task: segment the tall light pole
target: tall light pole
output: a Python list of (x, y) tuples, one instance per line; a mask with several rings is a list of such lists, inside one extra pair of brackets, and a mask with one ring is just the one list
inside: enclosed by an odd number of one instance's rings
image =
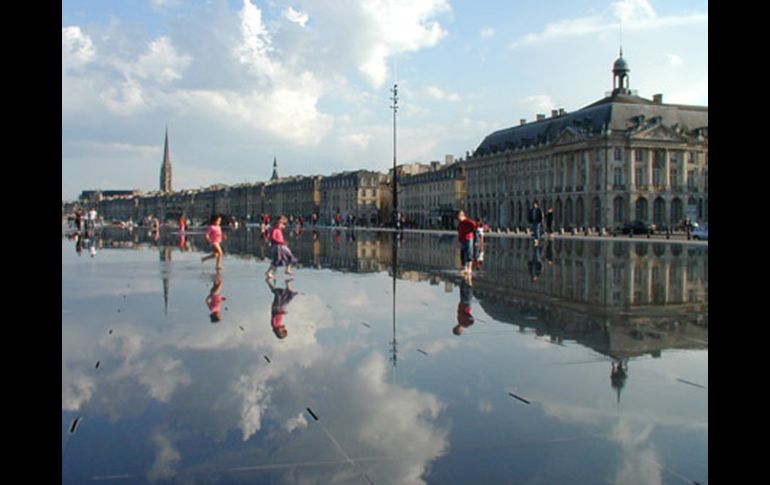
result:
[(392, 183), (393, 217), (394, 229), (398, 228), (398, 210), (397, 175), (396, 140), (396, 115), (398, 107), (398, 87), (395, 83), (391, 91), (394, 95), (390, 98), (393, 104), (389, 107), (393, 110), (393, 178)]

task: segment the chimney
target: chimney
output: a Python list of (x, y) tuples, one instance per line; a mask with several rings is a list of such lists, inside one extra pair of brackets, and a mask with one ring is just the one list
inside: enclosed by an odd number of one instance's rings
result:
[(520, 119), (520, 126), (522, 126), (526, 124), (526, 119)]
[(445, 155), (445, 165), (449, 165), (453, 163), (454, 163), (454, 156), (452, 155)]
[(558, 115), (558, 110), (552, 110), (551, 113), (552, 118), (556, 118)]
[(559, 116), (561, 116), (565, 115), (565, 110), (562, 108), (560, 108), (559, 111)]
[(545, 114), (537, 114), (536, 117), (537, 121), (541, 121), (545, 120)]
[(654, 104), (663, 104), (663, 94), (654, 94), (653, 96), (653, 100)]

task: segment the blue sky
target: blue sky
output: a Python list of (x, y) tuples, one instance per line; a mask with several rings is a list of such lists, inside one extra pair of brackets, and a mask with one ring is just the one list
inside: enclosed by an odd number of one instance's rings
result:
[(665, 103), (708, 105), (708, 2), (683, 0), (554, 1), (547, 6), (537, 1), (439, 0), (212, 0), (62, 1), (62, 199), (70, 200), (86, 189), (138, 189), (146, 192), (158, 189), (164, 132), (168, 124), (175, 189), (268, 180), (275, 155), (281, 175), (324, 175), (360, 168), (386, 171), (393, 165), (390, 90), (395, 80), (399, 84), (398, 163), (442, 161), (447, 153), (462, 158), (488, 134), (560, 108), (573, 112), (601, 98), (612, 88), (611, 67), (618, 54), (622, 30), (623, 54), (630, 67), (630, 86), (645, 98), (661, 92)]

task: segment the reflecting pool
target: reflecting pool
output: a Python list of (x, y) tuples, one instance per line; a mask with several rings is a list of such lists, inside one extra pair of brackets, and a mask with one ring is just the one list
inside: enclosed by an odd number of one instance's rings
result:
[(557, 238), (536, 246), (526, 238), (488, 237), (482, 265), (469, 282), (460, 275), (459, 249), (454, 236), (405, 233), (395, 240), (389, 232), (321, 230), (287, 234), (289, 245), (301, 262), (290, 279), (280, 270), (275, 281), (264, 280), (270, 250), (258, 229), (228, 230), (222, 272), (200, 258), (209, 250), (201, 230), (184, 234), (105, 228), (88, 240), (62, 238), (62, 482), (177, 483), (544, 483), (708, 483), (708, 245)]

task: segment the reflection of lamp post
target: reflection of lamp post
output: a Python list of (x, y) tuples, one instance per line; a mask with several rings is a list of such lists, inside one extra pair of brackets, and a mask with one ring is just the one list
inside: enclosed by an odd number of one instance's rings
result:
[(396, 329), (396, 283), (398, 263), (398, 253), (397, 249), (398, 245), (398, 238), (397, 234), (394, 234), (392, 240), (392, 280), (393, 300), (392, 307), (393, 323), (392, 327), (393, 337), (391, 344), (391, 349), (392, 355), (391, 359), (393, 367), (393, 383), (396, 383), (397, 350)]
[(397, 187), (397, 177), (396, 136), (396, 115), (398, 107), (398, 88), (396, 83), (391, 90), (394, 95), (390, 98), (392, 101), (391, 109), (393, 109), (393, 179), (392, 183), (393, 217), (394, 229), (397, 228), (398, 222), (398, 210)]

